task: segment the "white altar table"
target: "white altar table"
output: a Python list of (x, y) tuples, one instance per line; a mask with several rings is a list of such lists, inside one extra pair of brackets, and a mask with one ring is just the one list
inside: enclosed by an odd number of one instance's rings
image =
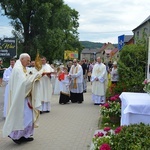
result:
[(121, 125), (137, 124), (141, 123), (141, 122), (145, 124), (150, 124), (150, 95), (146, 93), (138, 93), (126, 92), (122, 92), (120, 96), (121, 102)]

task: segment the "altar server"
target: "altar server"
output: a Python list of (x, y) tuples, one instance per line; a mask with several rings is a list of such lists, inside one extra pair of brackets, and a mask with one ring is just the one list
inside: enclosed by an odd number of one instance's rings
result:
[(67, 72), (68, 68), (67, 67), (63, 67), (63, 71), (60, 73), (58, 78), (60, 82), (60, 93), (59, 104), (65, 104), (69, 102), (70, 100), (70, 91), (69, 87), (70, 83), (70, 79), (68, 75), (68, 70)]

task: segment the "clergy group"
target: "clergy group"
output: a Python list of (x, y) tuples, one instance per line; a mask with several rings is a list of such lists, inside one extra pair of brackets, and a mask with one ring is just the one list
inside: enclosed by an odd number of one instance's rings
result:
[[(45, 113), (49, 113), (51, 110), (51, 106), (50, 102), (52, 98), (53, 94), (59, 94), (59, 104), (75, 103), (82, 104), (84, 100), (84, 95), (82, 94), (87, 92), (87, 75), (88, 71), (84, 58), (80, 63), (77, 59), (73, 59), (72, 64), (68, 67), (63, 65), (56, 68), (47, 63), (47, 60), (45, 56), (40, 57), (40, 61), (31, 61), (30, 55), (26, 53), (22, 53), (17, 61), (13, 59), (10, 60), (10, 67), (5, 70), (3, 77), (3, 79), (6, 83), (5, 93), (4, 100), (4, 112), (5, 122), (3, 128), (3, 136), (8, 137), (17, 144), (20, 144), (26, 142), (30, 142), (34, 140), (33, 136), (34, 128), (39, 126), (39, 118), (40, 114)], [(91, 73), (90, 81), (92, 87), (92, 91), (91, 97), (95, 105), (103, 104), (105, 103), (105, 99), (107, 79), (107, 72), (106, 65), (102, 62), (100, 57), (97, 57), (96, 62), (93, 66)]]

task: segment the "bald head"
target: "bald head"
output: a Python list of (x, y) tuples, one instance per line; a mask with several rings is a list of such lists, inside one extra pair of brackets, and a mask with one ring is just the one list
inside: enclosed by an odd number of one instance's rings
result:
[(27, 67), (30, 63), (30, 58), (29, 54), (25, 53), (22, 53), (19, 58), (19, 59), (24, 67)]
[(73, 63), (76, 67), (77, 63), (77, 59), (73, 59)]

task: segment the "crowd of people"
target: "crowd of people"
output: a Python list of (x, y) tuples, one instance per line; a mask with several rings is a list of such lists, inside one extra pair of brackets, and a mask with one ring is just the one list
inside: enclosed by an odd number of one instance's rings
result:
[[(100, 57), (97, 57), (95, 62), (89, 62), (85, 59), (78, 61), (77, 59), (73, 59), (73, 61), (69, 61), (66, 65), (55, 66), (52, 64), (50, 65), (47, 60), (44, 56), (40, 57), (40, 62), (32, 61), (31, 62), (30, 57), (26, 52), (20, 55), (19, 60), (11, 59), (10, 62), (10, 67), (6, 69), (3, 74), (3, 81), (6, 83), (4, 99), (4, 112), (5, 122), (3, 128), (3, 137), (7, 136), (12, 139), (15, 143), (19, 144), (25, 142), (33, 141), (33, 135), (34, 127), (38, 127), (39, 114), (48, 113), (51, 111), (51, 106), (50, 102), (53, 94), (59, 94), (59, 104), (76, 103), (81, 104), (84, 100), (84, 95), (87, 91), (87, 81), (91, 82), (92, 90), (92, 94), (91, 98), (95, 105), (105, 104), (105, 99), (106, 91), (109, 85), (109, 74), (111, 78), (111, 84), (117, 84), (119, 78), (117, 70), (117, 62), (115, 62), (110, 66), (103, 63)], [(17, 119), (15, 118), (17, 114)]]

